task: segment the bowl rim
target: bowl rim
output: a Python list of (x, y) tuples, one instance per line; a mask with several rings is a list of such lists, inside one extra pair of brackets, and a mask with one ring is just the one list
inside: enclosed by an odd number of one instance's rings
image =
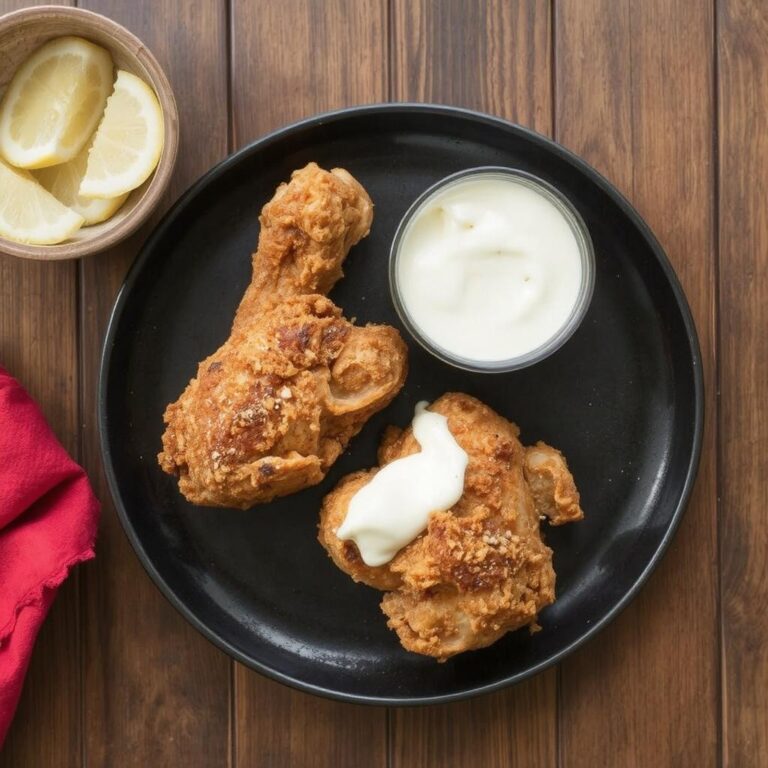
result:
[[(488, 165), (464, 169), (444, 177), (428, 187), (414, 200), (400, 220), (390, 247), (388, 273), (391, 298), (399, 318), (414, 340), (428, 352), (446, 364), (475, 373), (507, 373), (535, 365), (555, 353), (570, 339), (582, 322), (590, 306), (596, 277), (594, 247), (588, 227), (575, 206), (565, 193), (536, 174), (515, 167)], [(578, 246), (581, 268), (581, 279), (578, 293), (569, 314), (557, 331), (536, 347), (514, 357), (495, 360), (474, 359), (457, 354), (439, 344), (427, 335), (409, 312), (400, 287), (399, 265), (403, 241), (416, 218), (430, 201), (442, 192), (465, 182), (483, 178), (501, 178), (531, 189), (554, 205), (569, 225)]]
[(135, 232), (153, 213), (169, 185), (178, 152), (179, 124), (177, 103), (169, 79), (151, 51), (137, 36), (117, 22), (104, 15), (86, 9), (64, 6), (44, 5), (23, 8), (0, 16), (0, 35), (25, 22), (48, 20), (72, 20), (85, 21), (90, 27), (108, 34), (120, 47), (124, 47), (141, 63), (148, 73), (149, 82), (160, 103), (164, 119), (164, 143), (160, 158), (147, 187), (131, 211), (111, 227), (91, 238), (51, 245), (37, 245), (20, 243), (0, 236), (0, 253), (33, 260), (54, 261), (74, 259), (99, 253), (122, 241)]

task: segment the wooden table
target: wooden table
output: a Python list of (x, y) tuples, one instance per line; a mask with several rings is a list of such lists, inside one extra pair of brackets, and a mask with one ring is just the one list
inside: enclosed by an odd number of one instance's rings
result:
[[(707, 393), (704, 450), (694, 497), (670, 551), (640, 596), (607, 630), (562, 664), (515, 688), (461, 704), (410, 710), (359, 707), (326, 701), (284, 688), (231, 661), (188, 626), (149, 581), (121, 531), (101, 470), (94, 407), (101, 340), (114, 295), (149, 228), (110, 253), (78, 263), (29, 263), (0, 257), (0, 359), (36, 396), (66, 447), (85, 465), (104, 505), (97, 560), (77, 570), (62, 590), (39, 639), (22, 700), (0, 762), (4, 768), (286, 766), (569, 766), (747, 766), (768, 764), (768, 647), (766, 631), (768, 531), (762, 482), (768, 475), (768, 14), (767, 0), (464, 0), (84, 0), (80, 5), (109, 15), (142, 37), (167, 70), (179, 102), (182, 132), (179, 162), (166, 206), (211, 165), (247, 142), (287, 122), (335, 107), (390, 100), (439, 101), (484, 110), (534, 128), (581, 154), (624, 192), (653, 227), (679, 273), (695, 315), (703, 352)], [(2, 12), (27, 3), (0, 0)]]

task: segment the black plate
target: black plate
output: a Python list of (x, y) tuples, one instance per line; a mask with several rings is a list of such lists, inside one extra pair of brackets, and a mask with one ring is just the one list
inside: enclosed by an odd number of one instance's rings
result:
[[(352, 109), (311, 119), (262, 138), (216, 166), (183, 196), (147, 241), (117, 299), (105, 344), (101, 373), (100, 428), (107, 475), (122, 523), (144, 566), (170, 601), (206, 636), (237, 659), (281, 681), (312, 692), (348, 700), (393, 704), (427, 703), (462, 698), (522, 680), (561, 659), (607, 623), (634, 596), (660, 558), (682, 514), (695, 475), (701, 443), (703, 389), (698, 341), (685, 297), (663, 251), (639, 216), (609, 183), (578, 158), (543, 137), (489, 116), (439, 106), (387, 105)], [(561, 189), (579, 209), (594, 239), (597, 267), (595, 295), (583, 325), (563, 348), (540, 365), (505, 375), (472, 374), (449, 368), (410, 342), (410, 374), (404, 389), (391, 406), (371, 420), (319, 486), (247, 512), (198, 508), (187, 504), (157, 465), (164, 405), (176, 399), (202, 360), (228, 336), (234, 310), (250, 278), (250, 254), (257, 240), (259, 210), (290, 172), (310, 161), (347, 168), (363, 183), (377, 206), (372, 234), (352, 250), (332, 298), (357, 320), (399, 324), (390, 299), (387, 277), (388, 249), (399, 219), (416, 196), (439, 178), (468, 167), (488, 165), (514, 166), (537, 174)], [(385, 424), (408, 424), (415, 402), (452, 390), (471, 393), (521, 425), (523, 441), (545, 440), (565, 451), (581, 492), (586, 520), (546, 532), (558, 577), (558, 602), (541, 613), (541, 633), (513, 632), (488, 649), (462, 655), (443, 664), (403, 651), (378, 608), (380, 593), (354, 583), (333, 565), (315, 538), (321, 497), (347, 472), (375, 464), (376, 447)]]

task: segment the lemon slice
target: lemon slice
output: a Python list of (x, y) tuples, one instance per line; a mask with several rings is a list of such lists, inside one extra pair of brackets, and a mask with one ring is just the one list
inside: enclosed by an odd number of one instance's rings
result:
[(113, 93), (109, 98), (103, 118), (97, 130), (89, 156), (86, 173), (81, 183), (79, 192), (81, 196), (97, 198), (112, 198), (130, 191), (143, 183), (157, 166), (163, 146), (163, 117), (161, 107), (153, 90), (138, 77), (125, 71), (118, 71)]
[(95, 129), (103, 112), (113, 81), (113, 64), (109, 53), (104, 49), (78, 37), (62, 37), (49, 41), (33, 53), (17, 70), (6, 92), (0, 107), (0, 151), (7, 161), (16, 166), (26, 168), (40, 168), (68, 161), (79, 153)]
[(78, 190), (86, 171), (90, 142), (76, 157), (66, 163), (33, 171), (33, 175), (47, 191), (54, 195), (59, 201), (84, 218), (84, 225), (91, 225), (105, 221), (113, 215), (122, 205), (128, 197), (128, 193), (109, 199), (86, 198), (79, 195)]
[(83, 218), (60, 202), (40, 185), (28, 171), (15, 168), (0, 160), (0, 235), (18, 242), (33, 244), (55, 244), (70, 238), (83, 224)]

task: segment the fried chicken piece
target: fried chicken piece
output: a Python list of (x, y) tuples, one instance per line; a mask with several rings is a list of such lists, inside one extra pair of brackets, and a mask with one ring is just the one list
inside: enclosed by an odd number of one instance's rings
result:
[(257, 250), (252, 256), (253, 276), (236, 313), (233, 331), (247, 330), (265, 309), (292, 296), (328, 293), (343, 275), (342, 265), (351, 247), (368, 235), (373, 219), (373, 204), (364, 188), (346, 170), (337, 168), (329, 172), (310, 162), (306, 167), (294, 172), (289, 183), (282, 183), (277, 189), (273, 198), (263, 208), (260, 217), (261, 228)]
[(560, 525), (582, 519), (584, 514), (579, 505), (580, 497), (571, 474), (568, 469), (565, 457), (558, 450), (540, 441), (535, 445), (525, 449), (524, 466), (525, 479), (531, 491), (536, 509), (540, 517), (546, 517), (552, 525)]
[(317, 484), (370, 416), (387, 405), (402, 387), (407, 371), (407, 348), (396, 329), (386, 326), (355, 327), (324, 294), (342, 275), (342, 263), (351, 246), (369, 233), (374, 208), (364, 188), (347, 172), (339, 168), (327, 173), (312, 162), (279, 187), (273, 199), (262, 208), (260, 242), (253, 256), (253, 277), (237, 311), (230, 338), (198, 367), (197, 373), (178, 400), (167, 407), (159, 464), (166, 473), (177, 475), (181, 492), (190, 502), (203, 505), (245, 508)]
[[(527, 625), (535, 631), (538, 611), (555, 601), (555, 578), (551, 550), (542, 541), (539, 530), (540, 514), (546, 514), (556, 524), (582, 518), (578, 494), (563, 455), (542, 443), (527, 449), (520, 444), (518, 427), (467, 394), (449, 393), (436, 400), (428, 409), (446, 416), (451, 433), (469, 457), (462, 497), (450, 510), (431, 514), (426, 532), (399, 551), (389, 563), (376, 567), (366, 566), (354, 542), (340, 540), (335, 533), (345, 518), (350, 498), (374, 476), (379, 468), (347, 475), (323, 501), (318, 538), (338, 567), (356, 580), (386, 592), (380, 605), (405, 649), (444, 660), (456, 654), (490, 645), (506, 633)], [(390, 427), (378, 452), (381, 466), (420, 450), (410, 428), (403, 431)], [(535, 492), (526, 476), (534, 478)]]

